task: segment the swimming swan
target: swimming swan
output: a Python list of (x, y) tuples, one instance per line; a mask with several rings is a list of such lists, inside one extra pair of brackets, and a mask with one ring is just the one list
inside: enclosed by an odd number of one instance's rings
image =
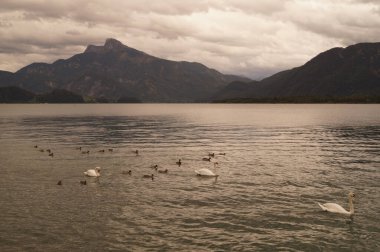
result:
[(344, 214), (345, 215), (352, 216), (354, 213), (354, 207), (353, 203), (355, 196), (356, 195), (352, 192), (351, 191), (348, 195), (349, 203), (350, 210), (348, 211), (346, 210), (341, 206), (335, 203), (328, 203), (322, 204), (318, 203), (318, 204), (322, 209), (322, 210), (334, 213)]
[(100, 175), (100, 167), (96, 167), (95, 169), (90, 169), (85, 172), (84, 171), (84, 175), (91, 177), (99, 177)]
[(206, 168), (201, 168), (203, 169), (195, 170), (195, 172), (197, 175), (198, 176), (214, 177), (218, 177), (220, 175), (217, 175), (210, 170)]

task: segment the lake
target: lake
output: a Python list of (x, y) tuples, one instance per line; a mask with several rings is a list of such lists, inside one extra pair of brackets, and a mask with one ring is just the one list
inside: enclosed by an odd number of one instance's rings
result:
[[(380, 105), (286, 104), (79, 104), (62, 105), (44, 104), (14, 105), (0, 104), (1, 141), (0, 164), (0, 251), (380, 251)], [(355, 191), (355, 215), (352, 222), (348, 217), (322, 211), (316, 203), (335, 202), (348, 209), (347, 193)], [(197, 177), (194, 170), (206, 167), (219, 175), (218, 179)], [(84, 178), (83, 171), (101, 166), (101, 176), (97, 178)], [(162, 169), (169, 169), (167, 174), (159, 173), (150, 167), (156, 164)], [(211, 162), (201, 160), (210, 153), (216, 153)], [(51, 149), (55, 156), (49, 156), (45, 149)], [(142, 177), (154, 173), (154, 180)], [(80, 185), (79, 180), (86, 180), (87, 185)], [(122, 174), (131, 169), (132, 175)], [(175, 164), (181, 158), (182, 166)], [(60, 179), (63, 185), (56, 185)]]

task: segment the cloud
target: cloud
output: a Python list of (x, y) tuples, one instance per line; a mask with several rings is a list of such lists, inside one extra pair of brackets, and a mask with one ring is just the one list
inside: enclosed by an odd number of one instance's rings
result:
[(367, 41), (372, 42), (378, 40), (380, 21), (380, 5), (379, 1), (353, 0), (338, 0), (334, 1), (322, 0), (197, 0), (173, 0), (159, 1), (137, 0), (112, 0), (108, 1), (98, 0), (75, 0), (68, 1), (50, 0), (2, 0), (0, 12), (0, 69), (14, 71), (33, 62), (52, 62), (60, 58), (66, 58), (83, 51), (88, 44), (103, 44), (106, 38), (113, 37), (134, 48), (162, 58), (181, 61), (196, 61), (225, 73), (241, 74), (255, 79), (259, 79), (282, 70), (295, 67), (303, 64), (317, 54), (332, 47), (341, 46)]
[(379, 39), (378, 36), (380, 29), (379, 3), (372, 1), (322, 1), (315, 1), (312, 5), (310, 2), (302, 1), (296, 4), (289, 5), (286, 13), (282, 13), (282, 18), (285, 18), (297, 26), (304, 31), (312, 32), (326, 39), (331, 39), (339, 41), (343, 44), (347, 45), (348, 44), (367, 41), (368, 42), (373, 42)]

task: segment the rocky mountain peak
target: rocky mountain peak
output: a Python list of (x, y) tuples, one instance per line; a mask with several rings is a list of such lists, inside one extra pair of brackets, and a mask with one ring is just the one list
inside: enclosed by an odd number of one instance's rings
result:
[(121, 42), (117, 40), (112, 38), (107, 38), (109, 39), (106, 39), (104, 46), (105, 49), (112, 50), (116, 50), (123, 49), (125, 47)]
[(128, 47), (124, 45), (119, 41), (115, 39), (111, 38), (107, 38), (104, 44), (104, 46), (88, 45), (85, 51), (85, 53), (93, 52), (98, 53), (103, 53), (109, 51), (118, 51), (126, 49)]
[(179, 62), (161, 59), (127, 46), (115, 39), (110, 38), (100, 45), (89, 45), (84, 53), (77, 54), (67, 59), (57, 61), (52, 64), (32, 64), (25, 67), (14, 74), (0, 73), (0, 86), (14, 85), (39, 94), (48, 92), (54, 89), (64, 89), (88, 97), (102, 97), (111, 101), (116, 101), (120, 99), (125, 101), (135, 97), (144, 102), (191, 102), (205, 100), (217, 89), (223, 87), (233, 80), (241, 80), (241, 77), (224, 75), (199, 63)]

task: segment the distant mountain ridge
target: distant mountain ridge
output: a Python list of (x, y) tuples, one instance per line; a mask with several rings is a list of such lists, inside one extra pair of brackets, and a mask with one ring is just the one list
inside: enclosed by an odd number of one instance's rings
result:
[[(280, 72), (260, 81), (252, 81), (246, 78), (232, 75), (225, 75), (215, 70), (198, 63), (164, 60), (129, 47), (114, 39), (107, 39), (103, 46), (89, 45), (84, 52), (73, 56), (67, 59), (60, 59), (51, 64), (43, 63), (34, 63), (27, 66), (14, 73), (0, 70), (0, 87), (14, 86), (36, 94), (46, 94), (55, 90), (66, 90), (81, 96), (87, 102), (194, 102), (198, 101), (249, 102), (378, 102), (380, 98), (380, 43), (361, 43), (342, 48), (333, 48), (319, 54), (301, 66)], [(10, 92), (15, 89), (5, 89), (3, 92), (6, 99), (13, 96), (16, 100), (20, 97), (29, 97), (28, 93), (18, 90), (14, 97)]]
[(112, 101), (116, 101), (121, 98), (128, 97), (146, 102), (190, 102), (206, 100), (217, 90), (224, 87), (230, 82), (236, 80), (250, 80), (239, 76), (225, 75), (213, 69), (208, 68), (200, 63), (179, 62), (161, 59), (129, 47), (114, 39), (107, 39), (103, 46), (89, 45), (84, 52), (73, 56), (68, 59), (60, 59), (51, 64), (43, 63), (34, 63), (27, 66), (14, 73), (0, 71), (0, 86), (16, 86), (35, 93), (45, 93), (55, 89), (64, 89), (86, 97), (103, 98)]
[(215, 100), (244, 99), (269, 100), (301, 97), (334, 97), (338, 98), (345, 97), (365, 97), (380, 96), (380, 43), (361, 43), (345, 48), (333, 48), (321, 53), (303, 65), (292, 69), (280, 72), (258, 82), (255, 81), (246, 83), (237, 82), (231, 83), (223, 89), (218, 92), (213, 98)]

